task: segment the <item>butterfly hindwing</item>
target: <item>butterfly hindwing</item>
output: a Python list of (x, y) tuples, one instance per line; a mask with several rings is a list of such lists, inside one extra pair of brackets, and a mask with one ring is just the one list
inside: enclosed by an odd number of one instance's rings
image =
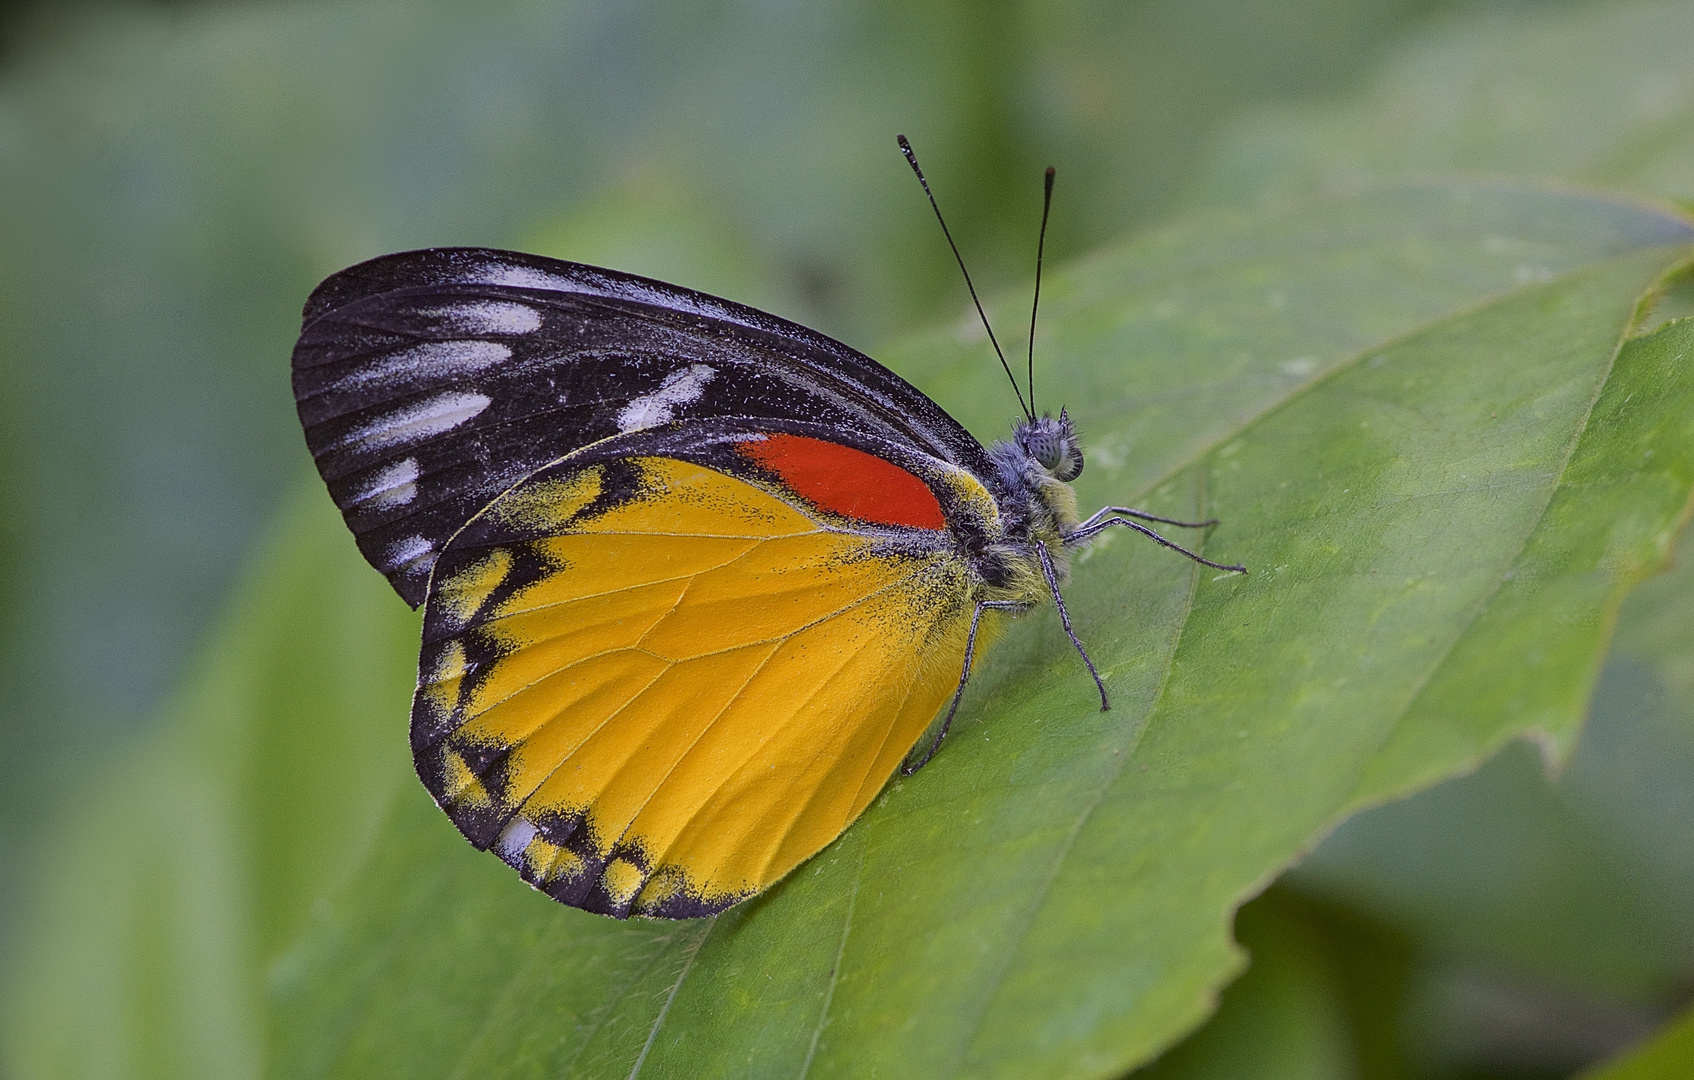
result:
[(537, 470), (599, 440), (684, 420), (732, 417), (799, 421), (884, 441), (985, 477), (993, 475), (980, 444), (925, 396), (870, 359), (822, 335), (764, 313), (673, 286), (578, 264), (485, 249), (436, 249), (382, 257), (333, 275), (311, 295), (293, 362), (295, 396), (313, 457), (365, 555), (414, 607), (426, 597), (430, 569), (450, 538), (493, 499)]
[(867, 805), (957, 685), (971, 609), (969, 572), (949, 523), (993, 512), (990, 495), (964, 470), (886, 442), (831, 439), (824, 428), (790, 423), (778, 431), (700, 422), (613, 438), (540, 469), (497, 498), (444, 547), (427, 607), (412, 739), (420, 777), (471, 842), (494, 850), (533, 884), (562, 902), (605, 913), (682, 917), (715, 912), (767, 886), (837, 836)]

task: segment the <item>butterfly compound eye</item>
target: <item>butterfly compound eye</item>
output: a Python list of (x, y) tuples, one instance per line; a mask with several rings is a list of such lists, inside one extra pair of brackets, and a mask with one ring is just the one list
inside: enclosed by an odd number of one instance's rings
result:
[(1030, 429), (1024, 441), (1026, 451), (1047, 471), (1052, 472), (1060, 465), (1063, 457), (1063, 441), (1059, 432), (1048, 427), (1038, 426)]
[(1022, 425), (1017, 434), (1017, 441), (1026, 453), (1047, 473), (1059, 481), (1068, 482), (1082, 473), (1083, 464), (1081, 450), (1067, 418), (1062, 413), (1059, 419), (1044, 417)]
[(1047, 467), (1055, 478), (1067, 483), (1078, 477), (1083, 472), (1084, 462), (1079, 440), (1066, 410), (1062, 408), (1055, 424), (1058, 449), (1057, 460)]
[(1056, 479), (1068, 483), (1081, 475), (1084, 467), (1084, 458), (1080, 448), (1073, 439), (1066, 437), (1060, 440), (1058, 460), (1052, 465), (1046, 466)]

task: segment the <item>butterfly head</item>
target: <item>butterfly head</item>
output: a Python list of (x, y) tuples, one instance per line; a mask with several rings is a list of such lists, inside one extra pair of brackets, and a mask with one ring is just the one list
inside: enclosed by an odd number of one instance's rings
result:
[[(1076, 497), (1069, 483), (1082, 473), (1084, 461), (1077, 436), (1068, 415), (1062, 410), (1058, 417), (1043, 415), (1018, 421), (1010, 439), (997, 441), (987, 448), (1002, 488), (997, 497), (1008, 543), (1003, 598), (1030, 603), (1041, 602), (1049, 591), (1033, 545), (1039, 543), (1047, 546), (1058, 581), (1068, 577), (1067, 538), (1078, 524)], [(1001, 584), (994, 575), (984, 574), (993, 584)]]
[(1050, 478), (1067, 483), (1077, 478), (1083, 471), (1084, 459), (1076, 434), (1065, 410), (1061, 409), (1058, 418), (1047, 415), (1021, 422), (1013, 433), (1015, 442)]

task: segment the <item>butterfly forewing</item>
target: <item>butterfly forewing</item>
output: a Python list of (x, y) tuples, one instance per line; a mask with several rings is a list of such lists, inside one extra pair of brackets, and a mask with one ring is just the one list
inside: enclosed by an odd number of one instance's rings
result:
[(576, 264), (483, 249), (439, 249), (382, 257), (330, 277), (310, 298), (294, 360), (294, 389), (310, 450), (366, 557), (414, 607), (426, 597), (430, 570), (450, 537), (498, 495), (546, 465), (602, 439), (694, 418), (759, 418), (810, 422), (834, 431), (881, 439), (988, 478), (993, 475), (979, 443), (926, 397), (867, 357), (812, 331), (759, 312), (669, 285)]

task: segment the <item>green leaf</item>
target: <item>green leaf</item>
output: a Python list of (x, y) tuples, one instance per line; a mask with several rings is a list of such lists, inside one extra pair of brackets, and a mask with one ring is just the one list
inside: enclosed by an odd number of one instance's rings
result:
[[(1472, 775), (1350, 820), (1287, 878), (1300, 891), (1375, 913), (1416, 934), (1431, 956), (1444, 963), (1486, 969), (1574, 999), (1592, 998), (1640, 1008), (1678, 997), (1694, 962), (1694, 837), (1694, 797), (1687, 780), (1694, 772), (1694, 696), (1675, 693), (1631, 644), (1637, 595), (1630, 596), (1620, 620), (1620, 637), (1596, 687), (1581, 740), (1567, 770), (1549, 779), (1544, 761), (1528, 746), (1512, 747)], [(1687, 611), (1689, 578), (1683, 572), (1694, 546), (1685, 538), (1676, 576), (1644, 585), (1680, 584), (1679, 603)], [(1688, 636), (1683, 628), (1668, 626), (1672, 641)]]
[[(1226, 931), (1234, 909), (1349, 811), (1473, 765), (1506, 739), (1535, 730), (1553, 747), (1570, 742), (1623, 591), (1662, 564), (1694, 480), (1694, 382), (1687, 373), (1694, 323), (1633, 337), (1640, 302), (1691, 237), (1685, 223), (1609, 199), (1499, 184), (1395, 188), (1272, 217), (1187, 223), (1054, 275), (1041, 353), (1057, 371), (1037, 394), (1068, 401), (1090, 441), (1083, 502), (1142, 501), (1157, 512), (1220, 515), (1206, 550), (1253, 567), (1247, 578), (1218, 575), (1122, 536), (1093, 547), (1068, 590), (1074, 620), (1111, 686), (1115, 708), (1104, 714), (1049, 611), (1020, 622), (974, 684), (956, 732), (926, 770), (893, 784), (844, 837), (770, 892), (709, 923), (620, 924), (556, 906), (465, 845), (419, 789), (407, 786), (359, 876), (278, 970), (273, 1076), (1108, 1076), (1146, 1061), (1198, 1021), (1241, 960)], [(930, 335), (888, 358), (982, 432), (1010, 396), (970, 331)]]
[(1298, 890), (1373, 913), (1414, 934), (1435, 961), (1522, 981), (1527, 989), (1593, 1003), (1609, 1012), (1644, 1010), (1649, 1017), (1667, 1001), (1680, 1000), (1694, 961), (1694, 786), (1694, 623), (1687, 618), (1694, 589), (1694, 532), (1683, 531), (1673, 569), (1635, 588), (1621, 608), (1616, 639), (1596, 686), (1580, 741), (1567, 768), (1552, 778), (1530, 746), (1512, 747), (1473, 774), (1349, 820), (1285, 879)]
[(1189, 192), (1190, 203), (1214, 204), (1356, 187), (1375, 178), (1441, 173), (1557, 176), (1686, 202), (1694, 200), (1694, 68), (1687, 63), (1686, 43), (1694, 37), (1694, 5), (1683, 1), (1549, 5), (1461, 6), (1394, 49), (1364, 92), (1334, 105), (1263, 107), (1240, 119), (1219, 145)]
[(410, 692), (419, 623), (348, 546), (345, 528), (315, 479), (294, 498), (211, 640), (190, 688), (166, 711), (170, 722), (110, 761), (87, 755), (77, 764), (78, 800), (54, 826), (37, 869), (29, 938), (6, 978), (0, 1066), (7, 1075), (215, 1080), (260, 1074), (268, 1020), (263, 977), (283, 945), (304, 931), (314, 900), (340, 887), (364, 855), (384, 809), (408, 775), (403, 720), (393, 710)]
[(1583, 1074), (1580, 1080), (1684, 1080), (1694, 1069), (1694, 1008), (1690, 1010), (1669, 1024), (1644, 1045), (1632, 1051), (1621, 1059)]
[(1221, 992), (1218, 1012), (1199, 1031), (1136, 1076), (1136, 1080), (1225, 1080), (1232, 1077), (1251, 1077), (1255, 1080), (1347, 1080), (1359, 1074), (1343, 989), (1335, 977), (1328, 941), (1322, 931), (1273, 892), (1243, 907), (1235, 922), (1235, 937), (1252, 958), (1248, 971)]
[(1399, 1080), (1411, 1075), (1404, 1054), (1404, 1015), (1417, 950), (1404, 934), (1342, 909), (1275, 886), (1239, 909), (1234, 934), (1251, 959), (1246, 973), (1221, 991), (1217, 1012), (1198, 1030), (1135, 1075), (1135, 1080), (1276, 1080), (1321, 1080), (1326, 1077)]
[[(1687, 780), (1694, 763), (1694, 677), (1675, 678), (1677, 668), (1694, 674), (1694, 645), (1687, 617), (1694, 581), (1685, 575), (1694, 544), (1685, 537), (1681, 571), (1645, 585), (1623, 608), (1618, 644), (1594, 690), (1589, 723), (1567, 768), (1552, 777), (1530, 747), (1513, 747), (1473, 775), (1349, 821), (1286, 879), (1296, 889), (1347, 904), (1415, 933), (1424, 949), (1427, 981), (1483, 980), (1513, 1000), (1511, 1008), (1565, 1034), (1559, 1051), (1536, 1039), (1546, 1067), (1581, 1065), (1685, 995), (1694, 964), (1694, 803)], [(1694, 78), (1682, 48), (1694, 25), (1694, 6), (1684, 2), (1460, 7), (1394, 48), (1363, 91), (1343, 101), (1260, 107), (1221, 140), (1191, 197), (1197, 204), (1272, 201), (1315, 190), (1348, 190), (1376, 177), (1447, 172), (1534, 172), (1687, 201), (1694, 198)], [(1475, 1001), (1453, 998), (1406, 1021), (1409, 1038), (1429, 1056), (1483, 1055), (1492, 1036), (1495, 1058), (1515, 1052), (1512, 1038), (1475, 1019)], [(1649, 322), (1694, 313), (1694, 278), (1674, 281)], [(1585, 1026), (1567, 1021), (1573, 1008), (1596, 1020)], [(1658, 616), (1637, 616), (1652, 595)]]

